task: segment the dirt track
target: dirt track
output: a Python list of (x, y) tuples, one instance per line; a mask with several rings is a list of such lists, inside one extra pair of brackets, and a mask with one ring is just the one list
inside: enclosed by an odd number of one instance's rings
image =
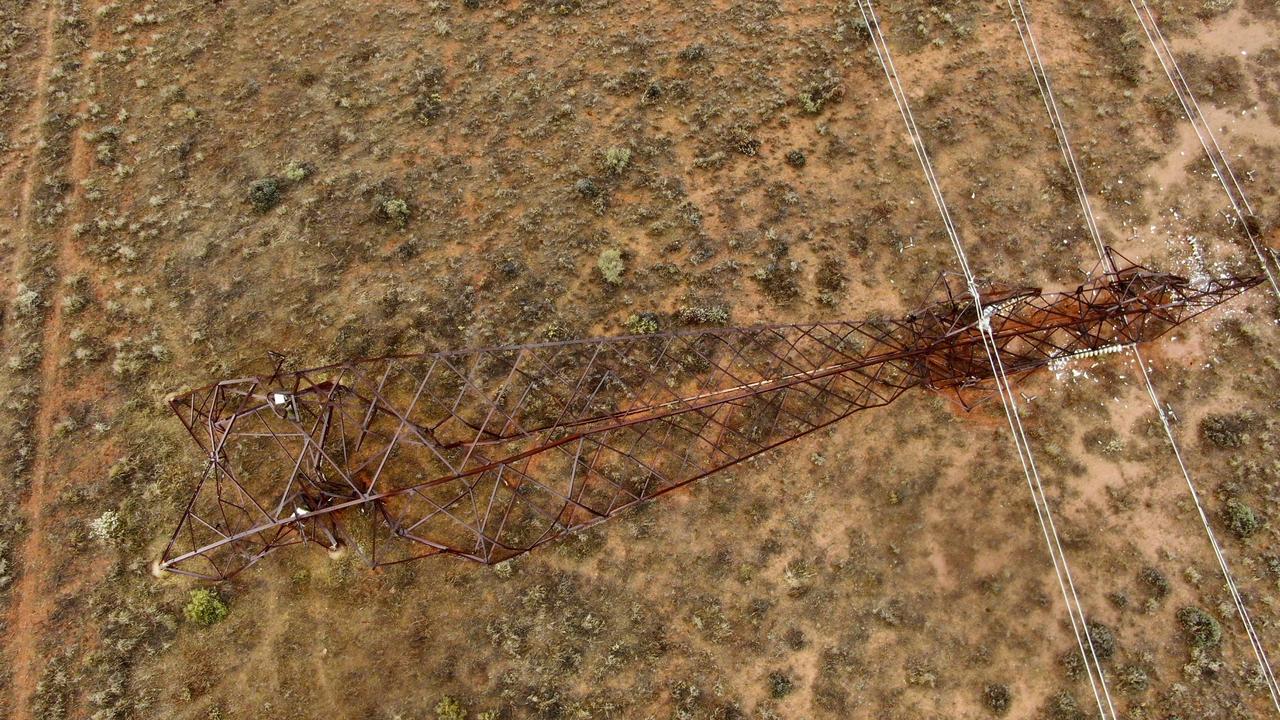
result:
[[(48, 463), (44, 453), (38, 450), (25, 507), (29, 533), (19, 556), (23, 570), (13, 591), (5, 635), (5, 652), (12, 672), (5, 704), (14, 718), (30, 718), (30, 700), (38, 675), (39, 639), (43, 632), (42, 620), (49, 614), (48, 598), (40, 592), (40, 558), (43, 553), (40, 516), (45, 503), (44, 489)], [(21, 182), (17, 194), (20, 201), (13, 220), (27, 252), (31, 252), (32, 230), (35, 224), (32, 209), (34, 186), (41, 174), (39, 149), (43, 144), (43, 132), (50, 109), (49, 80), (55, 57), (55, 30), (59, 13), (59, 3), (48, 0), (31, 74), (33, 102), (20, 127), (10, 164), (21, 164)], [(56, 366), (54, 356), (46, 354), (40, 372), (42, 389), (52, 387), (55, 380)], [(37, 433), (47, 440), (51, 414), (46, 402), (41, 404)], [(51, 337), (54, 323), (43, 333), (47, 342)], [(12, 283), (15, 294), (19, 285)]]
[[(69, 112), (79, 117), (88, 113), (94, 49), (101, 46), (105, 35), (95, 12), (99, 4), (91, 2), (74, 8), (96, 28), (92, 44), (86, 44), (69, 30), (63, 14), (71, 10), (52, 0), (48, 3), (34, 81), (32, 109), (27, 125), (36, 129), (29, 144), (30, 156), (25, 168), (18, 225), (29, 235), (28, 251), (33, 251), (37, 243), (49, 242), (41, 260), (46, 273), (59, 280), (86, 270), (74, 245), (75, 226), (85, 219), (84, 183), (91, 171), (89, 148), (83, 132), (72, 130), (68, 155), (47, 162), (41, 151), (50, 139), (43, 133), (54, 112)], [(50, 499), (72, 487), (76, 479), (56, 472), (52, 446), (55, 425), (67, 401), (60, 361), (67, 356), (67, 331), (63, 326), (65, 294), (58, 293), (48, 300), (44, 315), (41, 362), (38, 371), (40, 398), (33, 431), (35, 448), (24, 512), (28, 534), (20, 553), (23, 571), (14, 589), (7, 649), (13, 671), (10, 706), (16, 719), (31, 718), (33, 696), (40, 676), (44, 644), (57, 634), (50, 625), (58, 597), (81, 590), (87, 579), (56, 575), (58, 547), (48, 539)], [(55, 221), (38, 224), (32, 214), (33, 186), (41, 176), (59, 176), (71, 187), (60, 201), (66, 205)], [(49, 82), (55, 63), (69, 55), (75, 59), (73, 66), (81, 75), (59, 75), (59, 98), (55, 100)], [(68, 101), (67, 94), (73, 99), (71, 107), (57, 107)]]

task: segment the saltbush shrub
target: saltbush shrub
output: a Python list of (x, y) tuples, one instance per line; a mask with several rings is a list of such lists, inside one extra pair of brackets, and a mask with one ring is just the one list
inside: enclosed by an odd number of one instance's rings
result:
[(1241, 447), (1245, 442), (1251, 419), (1244, 413), (1232, 413), (1230, 414), (1211, 414), (1202, 419), (1199, 425), (1200, 431), (1204, 438), (1217, 447), (1225, 449), (1232, 449)]
[(397, 197), (393, 197), (382, 200), (379, 205), (378, 212), (381, 218), (390, 222), (397, 227), (404, 228), (408, 223), (412, 213), (409, 205), (404, 199)]
[(1177, 618), (1183, 629), (1188, 642), (1195, 648), (1203, 649), (1216, 646), (1220, 643), (1222, 634), (1221, 626), (1215, 619), (1206, 612), (1198, 607), (1189, 606), (1178, 610)]
[(1256, 532), (1262, 525), (1262, 520), (1252, 507), (1236, 499), (1231, 499), (1226, 502), (1223, 513), (1227, 526), (1239, 539), (1244, 539)]
[(189, 621), (206, 626), (211, 626), (226, 618), (229, 613), (229, 607), (214, 590), (204, 589), (198, 589), (191, 592), (189, 601), (184, 608), (184, 615)]
[(624, 324), (626, 329), (629, 334), (638, 335), (643, 335), (657, 333), (660, 329), (660, 324), (658, 316), (651, 312), (630, 315)]
[(1114, 634), (1108, 626), (1098, 622), (1090, 622), (1087, 626), (1088, 634), (1093, 652), (1099, 660), (1108, 660), (1115, 654), (1116, 642)]
[(615, 175), (619, 175), (626, 169), (630, 162), (631, 158), (631, 152), (628, 148), (622, 147), (612, 147), (605, 150), (604, 161), (604, 165), (609, 172)]
[(997, 683), (993, 683), (986, 686), (983, 693), (983, 701), (986, 707), (992, 711), (995, 715), (1003, 715), (1007, 713), (1012, 703), (1012, 693), (1007, 685)]
[(1082, 720), (1083, 716), (1074, 697), (1066, 691), (1060, 691), (1050, 699), (1047, 713), (1050, 720)]
[(465, 707), (461, 702), (450, 696), (445, 696), (439, 701), (435, 707), (436, 716), (438, 720), (466, 720), (467, 715), (467, 711)]
[(1149, 566), (1142, 569), (1139, 573), (1139, 577), (1140, 581), (1151, 589), (1156, 598), (1165, 598), (1171, 591), (1171, 587), (1166, 577), (1156, 568)]
[(781, 672), (776, 671), (769, 674), (769, 692), (771, 697), (775, 699), (780, 699), (790, 694), (794, 689), (794, 683), (790, 676)]
[(604, 280), (610, 284), (619, 284), (625, 267), (621, 252), (615, 248), (606, 248), (599, 256), (597, 264), (600, 272)]
[(279, 181), (273, 177), (264, 177), (252, 183), (248, 193), (248, 199), (255, 209), (260, 212), (266, 212), (277, 206), (281, 202), (282, 191)]

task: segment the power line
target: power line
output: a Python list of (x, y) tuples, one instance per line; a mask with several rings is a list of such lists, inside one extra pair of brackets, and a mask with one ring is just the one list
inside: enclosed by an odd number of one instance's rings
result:
[(881, 29), (871, 0), (858, 0), (859, 8), (920, 164), (978, 312), (983, 319), (984, 350), (987, 355), (1015, 445), (1033, 500), (1073, 629), (1102, 720), (1116, 716), (1103, 671), (1090, 635), (1083, 607), (1080, 602), (1043, 487), (1017, 407), (1016, 399), (1010, 388), (996, 340), (990, 332), (989, 315), (984, 311), (976, 281), (903, 89), (889, 47)]
[[(1066, 126), (1053, 93), (1051, 81), (1043, 63), (1028, 14), (1023, 0), (1008, 0), (1011, 13), (1058, 141), (1060, 151), (1071, 175), (1088, 231), (1106, 271), (1115, 274), (1116, 268), (1113, 259), (1104, 247), (1080, 169), (1070, 143)], [(1202, 505), (1199, 493), (1184, 460), (1163, 405), (1158, 396), (1143, 357), (1135, 344), (1131, 349), (1146, 390), (1172, 449), (1241, 621), (1254, 653), (1274, 706), (1280, 712), (1280, 692), (1262, 644), (1231, 574), (1227, 561)], [(1247, 207), (1242, 188), (1231, 173), (1232, 183)], [(1235, 207), (1235, 199), (1228, 188), (1228, 195)], [(1265, 260), (1262, 267), (1271, 279)], [(1163, 40), (1152, 20), (1156, 35)], [(1226, 189), (1226, 180), (1219, 174)], [(1214, 147), (1221, 154), (1215, 140)], [(1252, 232), (1245, 222), (1247, 232)]]
[(1169, 80), (1190, 123), (1226, 194), (1238, 220), (1278, 300), (1280, 300), (1280, 285), (1252, 226), (1253, 211), (1243, 187), (1236, 176), (1202, 112), (1187, 81), (1146, 0), (1129, 0), (1166, 76)]

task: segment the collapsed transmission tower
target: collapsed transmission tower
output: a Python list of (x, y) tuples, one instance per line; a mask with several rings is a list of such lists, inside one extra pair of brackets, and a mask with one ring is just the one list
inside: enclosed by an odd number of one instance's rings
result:
[(227, 380), (175, 397), (170, 404), (207, 456), (207, 467), (160, 561), (164, 570), (209, 579), (226, 579), (282, 546), (312, 542), (331, 548), (346, 544), (376, 567), (443, 552), (485, 563), (497, 563), (869, 408), (886, 405), (913, 387), (954, 392), (967, 407), (985, 394), (993, 372), (981, 336), (987, 323), (1008, 376), (1020, 376), (1053, 362), (1151, 341), (1170, 329), (1261, 282), (1261, 277), (1225, 278), (1193, 286), (1187, 279), (1131, 265), (1067, 292), (1045, 293), (1036, 288), (990, 288), (982, 293), (983, 316), (978, 316), (972, 298), (941, 283), (946, 298), (903, 319), (724, 328), (367, 359), (307, 370)]

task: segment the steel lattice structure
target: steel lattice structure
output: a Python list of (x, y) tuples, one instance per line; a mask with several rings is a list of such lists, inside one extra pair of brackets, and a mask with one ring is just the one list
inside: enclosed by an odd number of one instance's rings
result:
[(983, 318), (970, 298), (941, 283), (946, 298), (902, 319), (724, 328), (367, 359), (301, 371), (227, 380), (173, 398), (170, 404), (206, 455), (209, 463), (160, 561), (165, 570), (210, 579), (226, 579), (279, 547), (313, 541), (329, 547), (346, 544), (376, 567), (443, 552), (485, 563), (497, 563), (869, 408), (884, 406), (915, 386), (953, 392), (967, 405), (985, 394), (993, 373), (982, 344), (981, 326), (988, 322), (1008, 375), (1022, 375), (1053, 361), (1154, 339), (1180, 323), (1260, 283), (1260, 277), (1226, 278), (1195, 286), (1181, 277), (1132, 266), (1066, 292), (1045, 293), (1036, 288), (992, 288), (982, 292)]

